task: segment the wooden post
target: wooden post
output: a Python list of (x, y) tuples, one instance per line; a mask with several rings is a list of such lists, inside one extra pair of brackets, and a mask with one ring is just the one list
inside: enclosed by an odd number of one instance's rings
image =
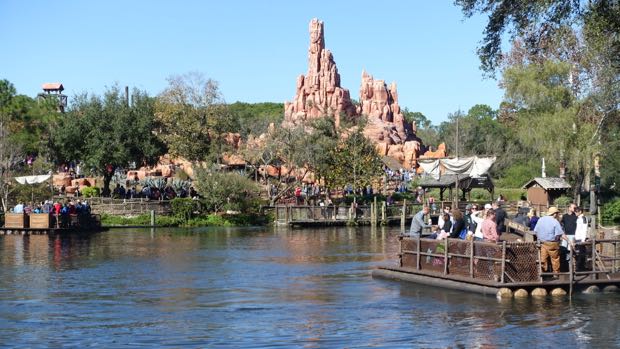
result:
[(382, 204), (382, 224), (387, 224), (386, 217), (386, 210), (387, 206), (385, 201), (383, 201)]
[(474, 239), (472, 235), (472, 239), (470, 241), (470, 277), (473, 278), (473, 274), (474, 258)]
[(370, 217), (371, 225), (375, 226), (375, 209), (376, 209), (373, 202), (371, 202), (370, 205)]
[(569, 254), (570, 258), (569, 263), (569, 298), (572, 298), (573, 285), (574, 279), (574, 261), (575, 263), (573, 251), (574, 251), (574, 244), (571, 242), (568, 247), (569, 247)]
[(595, 240), (597, 239), (593, 236), (591, 241), (592, 245), (592, 254), (591, 258), (592, 266), (592, 270), (593, 274), (592, 275), (592, 279), (597, 279), (597, 275), (595, 274), (596, 268), (596, 243)]
[(503, 285), (504, 281), (505, 267), (506, 249), (506, 241), (502, 241), (502, 253), (501, 272), (500, 281)]
[(285, 223), (288, 224), (289, 222), (290, 217), (289, 208), (291, 206), (286, 205), (288, 206), (285, 206)]
[(537, 256), (538, 262), (537, 260), (539, 278), (542, 283), (542, 264), (541, 249), (541, 245), (539, 239), (536, 244), (537, 248)]
[(445, 242), (444, 255), (444, 275), (447, 275), (448, 271), (448, 258), (449, 240), (451, 239), (447, 238), (446, 237), (444, 244)]
[(278, 220), (278, 213), (279, 209), (278, 206), (275, 206), (274, 222), (274, 224), (277, 224)]
[(152, 210), (150, 212), (150, 220), (151, 226), (155, 226), (155, 212), (156, 211)]
[(420, 236), (418, 233), (417, 238), (417, 247), (416, 264), (416, 270), (420, 270), (420, 254), (421, 250), (420, 241)]
[(406, 199), (403, 200), (403, 205), (401, 215), (401, 230), (404, 231), (405, 231), (406, 219)]
[(403, 265), (403, 247), (402, 249), (403, 241), (403, 236), (399, 236), (399, 266), (402, 267)]
[(612, 266), (612, 271), (614, 274), (617, 270), (617, 242), (613, 242), (614, 254), (614, 260)]

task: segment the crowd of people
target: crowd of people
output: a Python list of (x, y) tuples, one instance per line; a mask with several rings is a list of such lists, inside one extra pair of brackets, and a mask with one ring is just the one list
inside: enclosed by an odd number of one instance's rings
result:
[(18, 202), (14, 207), (9, 210), (10, 213), (21, 213), (25, 214), (38, 213), (48, 213), (54, 215), (90, 214), (90, 207), (87, 201), (79, 201), (81, 200), (73, 201), (73, 200), (62, 203), (58, 201), (54, 202), (47, 200), (39, 203), (32, 203), (26, 204), (23, 202)]
[(66, 227), (72, 224), (78, 224), (76, 223), (72, 223), (71, 216), (75, 217), (90, 216), (91, 208), (87, 201), (76, 200), (76, 201), (71, 200), (64, 202), (48, 200), (38, 203), (29, 203), (19, 202), (13, 207), (9, 209), (9, 213), (14, 213), (27, 215), (34, 214), (49, 214), (57, 223), (57, 227)]
[[(571, 247), (575, 252), (578, 271), (584, 268), (585, 260), (585, 249), (583, 245), (575, 245), (575, 242), (585, 242), (588, 237), (588, 221), (581, 208), (571, 203), (563, 216), (557, 207), (550, 207), (544, 216), (538, 217), (536, 210), (531, 208), (525, 208), (526, 214), (521, 208), (515, 217), (514, 221), (528, 227), (541, 243), (541, 258), (543, 271), (548, 271), (548, 260), (551, 260), (551, 268), (554, 273), (560, 273), (561, 256), (568, 256), (567, 251)], [(458, 238), (466, 240), (483, 241), (497, 243), (506, 231), (506, 220), (508, 216), (506, 212), (502, 207), (502, 201), (498, 201), (479, 208), (477, 204), (468, 204), (463, 213), (457, 208), (452, 209), (446, 205), (439, 215), (437, 224), (433, 225), (429, 214), (431, 210), (429, 206), (425, 206), (413, 218), (409, 232), (409, 236), (422, 236), (423, 232), (431, 231), (426, 237), (432, 239)]]

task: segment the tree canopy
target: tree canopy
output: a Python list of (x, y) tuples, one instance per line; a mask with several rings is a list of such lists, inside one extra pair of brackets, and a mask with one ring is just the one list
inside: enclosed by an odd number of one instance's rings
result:
[(193, 72), (181, 75), (174, 75), (168, 78), (168, 87), (156, 98), (155, 113), (160, 128), (159, 135), (166, 145), (172, 155), (183, 157), (193, 162), (212, 160), (219, 162), (226, 144), (225, 133), (234, 131), (238, 129), (238, 123), (233, 114), (231, 114), (219, 90), (218, 83), (197, 72)]
[(145, 92), (134, 89), (131, 98), (131, 104), (127, 105), (124, 95), (118, 86), (112, 86), (101, 96), (83, 94), (75, 98), (68, 112), (60, 121), (53, 133), (53, 148), (55, 152), (55, 157), (58, 162), (83, 161), (86, 169), (90, 169), (104, 177), (104, 195), (109, 192), (109, 184), (116, 168), (126, 168), (132, 163), (138, 165), (153, 165), (165, 152), (165, 148), (153, 132), (154, 126), (154, 99), (148, 96)]

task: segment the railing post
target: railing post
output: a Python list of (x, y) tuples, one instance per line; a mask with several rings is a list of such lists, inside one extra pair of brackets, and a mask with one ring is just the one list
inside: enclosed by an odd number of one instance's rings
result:
[(617, 251), (618, 245), (617, 247), (617, 242), (614, 241), (613, 243), (614, 253), (614, 258), (612, 266), (612, 271), (614, 274), (617, 270)]
[(537, 261), (539, 278), (541, 282), (543, 281), (542, 274), (542, 264), (541, 249), (541, 245), (539, 240), (538, 239), (536, 243), (537, 251)]
[(289, 208), (291, 206), (286, 205), (288, 206), (285, 206), (285, 223), (288, 224), (290, 219), (290, 215)]
[(402, 267), (403, 265), (403, 247), (402, 249), (403, 241), (403, 236), (399, 236), (399, 266)]
[(595, 243), (596, 238), (594, 237), (592, 237), (592, 257), (591, 255), (592, 270), (593, 274), (592, 275), (592, 279), (596, 279), (598, 278), (596, 272), (596, 241)]
[(416, 270), (420, 270), (420, 254), (421, 250), (420, 239), (420, 235), (418, 234), (416, 234), (417, 240), (417, 247), (416, 264)]
[(401, 230), (403, 231), (405, 230), (406, 218), (406, 199), (404, 199), (401, 213)]
[(382, 203), (382, 223), (384, 226), (387, 222), (386, 221), (386, 207), (387, 209), (386, 203), (384, 200)]
[(569, 243), (568, 248), (569, 246), (569, 258), (570, 256), (569, 263), (569, 298), (573, 297), (572, 296), (574, 277), (574, 270), (575, 272), (574, 263), (575, 263), (574, 256), (574, 246), (576, 246), (572, 243)]
[(506, 241), (502, 241), (502, 253), (501, 272), (500, 281), (502, 285), (504, 282), (505, 267), (506, 257)]
[(155, 226), (155, 212), (156, 211), (152, 210), (150, 212), (150, 218), (151, 226)]
[(446, 238), (444, 244), (445, 242), (444, 255), (444, 275), (447, 275), (448, 271), (448, 261), (449, 253), (448, 255), (449, 243), (449, 238)]
[(472, 239), (470, 241), (470, 277), (473, 278), (473, 274), (474, 258), (474, 239), (472, 235)]

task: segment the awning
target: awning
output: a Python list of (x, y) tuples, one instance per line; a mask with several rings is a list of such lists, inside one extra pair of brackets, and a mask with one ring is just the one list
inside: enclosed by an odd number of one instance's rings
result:
[(49, 174), (45, 175), (37, 175), (27, 176), (15, 177), (15, 179), (18, 183), (23, 184), (36, 184), (44, 182), (50, 178), (52, 176)]
[(443, 175), (466, 175), (472, 177), (480, 177), (487, 173), (489, 169), (495, 161), (496, 157), (479, 158), (474, 156), (474, 157), (431, 160), (419, 160), (418, 162), (424, 171), (436, 179), (439, 179), (443, 173)]

